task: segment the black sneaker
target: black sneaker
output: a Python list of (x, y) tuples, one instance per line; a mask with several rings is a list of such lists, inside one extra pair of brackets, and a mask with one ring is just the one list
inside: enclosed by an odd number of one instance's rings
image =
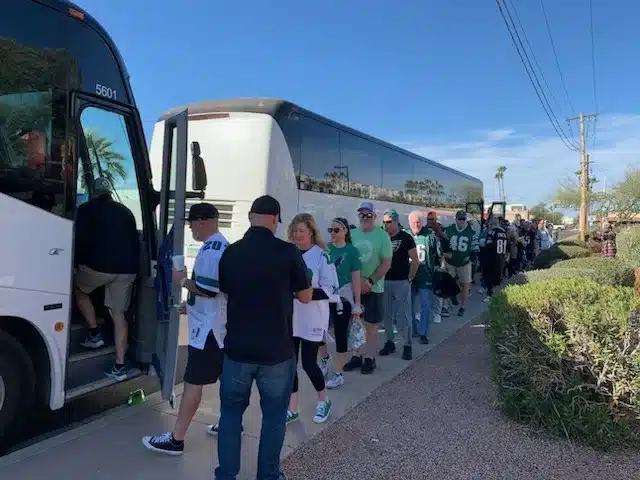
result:
[(429, 341), (427, 336), (420, 336), (420, 343), (424, 345), (429, 344)]
[(407, 361), (412, 360), (412, 347), (408, 345), (407, 345), (403, 347), (402, 359)]
[[(214, 424), (213, 424), (206, 427), (206, 431), (209, 435), (213, 436), (217, 436), (219, 432), (219, 424), (218, 423)], [(242, 425), (241, 428), (241, 434), (245, 433), (244, 432)]]
[(174, 456), (182, 455), (184, 451), (184, 441), (179, 442), (174, 439), (172, 433), (170, 432), (164, 434), (155, 436), (148, 436), (142, 437), (142, 444), (148, 449), (156, 452)]
[(458, 316), (460, 317), (464, 316), (465, 312), (465, 308), (464, 307), (460, 307), (458, 311)]
[(362, 356), (352, 356), (352, 358), (344, 365), (343, 370), (344, 372), (352, 371), (356, 370), (362, 367), (363, 363)]
[(449, 310), (445, 307), (443, 307), (441, 311), (441, 316), (442, 318), (446, 318), (450, 316)]
[(369, 358), (365, 358), (361, 368), (361, 374), (369, 374), (373, 373), (373, 372), (376, 367), (375, 362), (373, 359)]
[(379, 355), (383, 356), (387, 356), (388, 355), (396, 352), (396, 348), (394, 343), (390, 341), (386, 341), (383, 347), (379, 352)]

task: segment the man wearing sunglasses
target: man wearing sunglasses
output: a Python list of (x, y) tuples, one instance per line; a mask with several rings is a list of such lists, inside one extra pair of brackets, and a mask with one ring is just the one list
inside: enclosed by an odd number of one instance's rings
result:
[(385, 277), (385, 283), (384, 296), (385, 300), (384, 323), (387, 341), (379, 354), (385, 356), (394, 353), (396, 349), (394, 342), (395, 335), (394, 330), (394, 323), (404, 336), (404, 343), (402, 359), (411, 360), (412, 356), (411, 285), (420, 266), (416, 245), (413, 236), (402, 229), (399, 222), (399, 214), (395, 209), (386, 210), (383, 217), (383, 225), (391, 240), (393, 249), (391, 266)]
[(353, 356), (349, 362), (344, 366), (344, 371), (350, 371), (360, 368), (362, 374), (371, 374), (376, 367), (375, 360), (377, 345), (377, 324), (383, 320), (383, 306), (384, 278), (391, 266), (392, 256), (392, 245), (389, 236), (383, 229), (375, 227), (376, 216), (373, 202), (364, 201), (360, 206), (358, 213), (360, 226), (351, 232), (352, 240), (360, 255), (361, 269), (361, 289), (362, 293), (361, 302), (364, 312), (363, 317), (366, 335), (365, 356)]

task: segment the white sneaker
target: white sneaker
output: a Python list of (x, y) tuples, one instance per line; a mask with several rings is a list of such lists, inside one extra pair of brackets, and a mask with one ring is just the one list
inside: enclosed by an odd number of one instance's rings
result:
[(332, 389), (338, 388), (344, 384), (344, 378), (343, 374), (339, 373), (334, 373), (333, 377), (326, 383), (327, 388)]
[(328, 366), (331, 359), (331, 355), (329, 355), (325, 358), (321, 357), (318, 364), (322, 372), (324, 378), (328, 375)]
[(438, 316), (434, 316), (433, 321), (433, 323), (438, 324), (440, 324), (442, 320), (441, 315), (436, 315)]
[(491, 297), (487, 297), (489, 296), (485, 297), (482, 301), (483, 303), (488, 304), (490, 300)]

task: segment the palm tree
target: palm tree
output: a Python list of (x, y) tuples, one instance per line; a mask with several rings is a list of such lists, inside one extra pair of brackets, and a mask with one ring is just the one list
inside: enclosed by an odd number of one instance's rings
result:
[(108, 179), (111, 184), (115, 186), (116, 177), (122, 180), (126, 180), (128, 173), (122, 163), (127, 159), (121, 154), (113, 150), (113, 142), (107, 138), (99, 135), (92, 131), (86, 131), (85, 136), (86, 142), (94, 172)]
[(499, 192), (499, 196), (500, 200), (504, 202), (505, 201), (504, 182), (504, 173), (507, 169), (506, 166), (499, 166), (494, 176), (495, 179), (497, 180)]

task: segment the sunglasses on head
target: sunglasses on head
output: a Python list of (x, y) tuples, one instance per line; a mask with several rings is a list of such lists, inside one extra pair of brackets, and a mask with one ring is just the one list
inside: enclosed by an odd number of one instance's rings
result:
[(339, 233), (341, 229), (337, 227), (332, 227), (328, 228), (328, 230), (329, 233), (333, 233), (335, 234)]
[(369, 219), (373, 218), (373, 213), (369, 212), (367, 213), (359, 213), (358, 215), (360, 219)]

